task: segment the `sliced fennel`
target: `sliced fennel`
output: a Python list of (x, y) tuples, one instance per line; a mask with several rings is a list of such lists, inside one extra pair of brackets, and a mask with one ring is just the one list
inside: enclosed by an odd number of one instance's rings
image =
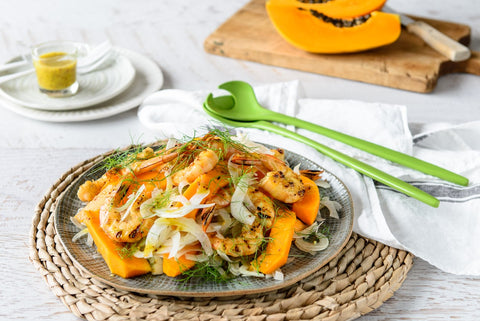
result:
[(255, 219), (255, 215), (250, 212), (244, 204), (245, 198), (252, 179), (252, 175), (246, 174), (242, 177), (241, 177), (236, 187), (231, 199), (231, 213), (233, 217), (243, 224), (252, 225)]

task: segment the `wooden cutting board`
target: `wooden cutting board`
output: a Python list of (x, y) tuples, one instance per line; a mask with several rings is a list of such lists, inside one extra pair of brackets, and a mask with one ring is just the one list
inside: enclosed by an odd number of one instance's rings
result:
[[(328, 55), (307, 53), (290, 45), (278, 34), (269, 20), (265, 8), (265, 0), (252, 0), (223, 24), (205, 40), (204, 47), (207, 52), (228, 57), (326, 75), (423, 93), (432, 91), (441, 75), (457, 72), (462, 72), (480, 75), (480, 52), (472, 52), (472, 56), (469, 60), (462, 62), (452, 62), (429, 47), (418, 37), (403, 30), (399, 39), (394, 44), (361, 53)], [(422, 18), (414, 17), (415, 19), (422, 20), (454, 39), (468, 46), (470, 39), (470, 28), (466, 25)]]

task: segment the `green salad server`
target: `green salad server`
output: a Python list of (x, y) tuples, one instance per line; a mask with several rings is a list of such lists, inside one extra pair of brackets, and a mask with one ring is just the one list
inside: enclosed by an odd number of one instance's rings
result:
[[(206, 113), (210, 116), (229, 126), (235, 127), (254, 128), (265, 130), (299, 141), (314, 148), (323, 154), (361, 173), (416, 199), (421, 201), (433, 207), (439, 207), (439, 200), (431, 195), (399, 179), (369, 165), (342, 153), (322, 144), (316, 142), (306, 137), (263, 120), (243, 122), (229, 119), (222, 117), (215, 113), (209, 108), (213, 103), (213, 96), (209, 95), (203, 106)], [(225, 96), (214, 98), (222, 101), (230, 99), (232, 97)]]
[(377, 156), (419, 171), (462, 186), (467, 186), (469, 182), (467, 178), (435, 165), (421, 160), (411, 156), (385, 147), (380, 145), (357, 138), (331, 129), (266, 109), (259, 104), (252, 87), (248, 83), (241, 81), (231, 81), (220, 85), (219, 88), (229, 91), (233, 95), (229, 96), (214, 97), (210, 95), (205, 102), (204, 106), (209, 112), (227, 120), (242, 122), (243, 128), (249, 126), (243, 122), (262, 121), (272, 121), (296, 126), (322, 135), (349, 145)]

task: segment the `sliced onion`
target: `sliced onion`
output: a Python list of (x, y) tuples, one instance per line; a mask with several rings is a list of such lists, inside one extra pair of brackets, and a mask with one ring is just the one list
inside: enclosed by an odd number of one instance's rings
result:
[(267, 278), (273, 278), (274, 280), (283, 281), (284, 279), (284, 275), (280, 268), (276, 270), (271, 274), (268, 274), (264, 276)]
[(173, 230), (168, 226), (162, 224), (162, 222), (157, 219), (153, 224), (148, 233), (146, 238), (144, 251), (143, 252), (143, 256), (147, 258), (152, 256), (154, 250), (155, 250), (165, 242), (170, 236)]
[(319, 227), (319, 226), (318, 222), (314, 222), (313, 224), (300, 231), (294, 233), (294, 238), (303, 238), (307, 236), (317, 232)]
[(179, 195), (171, 199), (176, 202), (180, 203), (184, 206), (175, 206), (167, 208), (163, 208), (154, 210), (154, 214), (162, 218), (178, 218), (183, 217), (188, 214), (192, 211), (196, 209), (201, 209), (211, 207), (215, 205), (214, 203), (205, 204), (201, 204), (204, 198), (208, 196), (209, 192), (196, 194), (189, 200), (185, 197), (183, 195)]
[(172, 246), (168, 257), (169, 258), (177, 257), (177, 254), (180, 248), (180, 244), (181, 236), (179, 231), (175, 231), (171, 237)]
[(158, 196), (163, 194), (164, 192), (164, 190), (160, 188), (155, 187), (152, 191), (151, 196), (152, 198), (156, 198)]
[(340, 210), (342, 208), (341, 204), (335, 201), (331, 200), (330, 200), (328, 196), (326, 196), (321, 199), (321, 204), (329, 210), (329, 216), (334, 218), (339, 219), (338, 210)]
[(227, 167), (229, 172), (230, 177), (232, 178), (232, 182), (234, 183), (234, 186), (238, 180), (238, 178), (241, 174), (242, 171), (241, 166), (235, 164), (231, 161), (234, 155), (234, 153), (229, 159), (227, 163)]
[(264, 274), (257, 271), (253, 271), (249, 270), (249, 266), (241, 264), (240, 262), (234, 262), (230, 264), (229, 265), (229, 272), (236, 276), (250, 276), (261, 277), (265, 277), (265, 275)]
[(180, 217), (178, 218), (158, 218), (155, 222), (159, 221), (159, 224), (169, 225), (170, 226), (174, 226), (181, 231), (189, 233), (195, 236), (197, 240), (201, 243), (203, 249), (207, 255), (213, 254), (213, 252), (210, 241), (206, 233), (202, 230), (201, 226), (196, 223), (195, 220), (190, 218)]
[(155, 215), (156, 214), (152, 212), (152, 210), (156, 201), (156, 197), (151, 197), (140, 205), (140, 213), (142, 217), (142, 218), (146, 219), (151, 217)]
[(138, 189), (136, 193), (130, 195), (127, 202), (122, 206), (119, 208), (116, 209), (119, 211), (123, 211), (125, 206), (129, 206), (128, 207), (125, 212), (122, 216), (120, 220), (122, 222), (127, 218), (129, 214), (131, 209), (135, 203), (138, 198), (142, 193), (145, 189), (145, 185), (142, 184), (140, 188)]
[(220, 239), (225, 239), (224, 235), (218, 232), (215, 234), (215, 238), (216, 237)]
[[(137, 192), (129, 195), (128, 198), (127, 202), (121, 206), (117, 207), (114, 207), (114, 210), (121, 212), (126, 210), (134, 201), (134, 197), (136, 199), (140, 193), (138, 193), (138, 191), (143, 190), (145, 187), (146, 186), (142, 185)], [(143, 189), (142, 188), (143, 186)]]
[(207, 228), (206, 233), (219, 233), (223, 226), (222, 224), (215, 222), (214, 223), (210, 223), (208, 227)]
[[(177, 240), (179, 241), (175, 240), (172, 236), (171, 243), (171, 248), (169, 254), (169, 258), (173, 257), (177, 258), (191, 252), (200, 251), (197, 249), (187, 248), (187, 246), (198, 242), (195, 236), (189, 233), (180, 233), (179, 231), (180, 238)], [(176, 242), (178, 242), (177, 246)], [(178, 250), (176, 247), (178, 246)]]
[(239, 276), (240, 275), (239, 266), (239, 262), (235, 262), (231, 264), (230, 263), (228, 267), (228, 271), (235, 276)]
[(152, 210), (158, 198), (164, 197), (163, 196), (164, 191), (161, 189), (155, 188), (152, 192), (151, 197), (145, 201), (140, 205), (140, 213), (142, 217), (142, 218), (146, 219), (151, 217), (155, 215), (156, 214), (152, 212)]
[(92, 238), (91, 234), (88, 234), (86, 244), (91, 247), (94, 245), (93, 236)]
[(153, 274), (151, 275), (159, 275), (163, 274), (163, 257), (161, 256), (154, 256), (148, 260), (150, 264), (152, 269), (151, 273)]
[(83, 229), (77, 233), (72, 237), (72, 242), (75, 242), (80, 238), (84, 236), (89, 234), (88, 232), (88, 228), (85, 228)]
[[(329, 244), (328, 238), (325, 235), (324, 237), (320, 237), (318, 242), (314, 243), (308, 242), (306, 241), (302, 238), (296, 238), (294, 242), (298, 249), (300, 249), (300, 250), (311, 254), (315, 254), (315, 252), (321, 251), (327, 248)], [(317, 236), (322, 234), (321, 233), (317, 233)]]
[(133, 256), (137, 258), (148, 258), (152, 257), (152, 255), (148, 256), (145, 256), (144, 251), (138, 250), (137, 251), (133, 253)]
[[(192, 249), (185, 249), (186, 246), (196, 242), (198, 242), (198, 241), (194, 235), (187, 233), (180, 233), (181, 237), (180, 238), (178, 249), (179, 247), (177, 254), (176, 252), (176, 257), (180, 257), (184, 254), (192, 251)], [(174, 242), (170, 236), (169, 237), (160, 247), (158, 247), (154, 252), (154, 254), (157, 255), (170, 254), (174, 249)], [(174, 230), (172, 230), (172, 236)]]
[(217, 211), (219, 215), (222, 219), (223, 220), (222, 227), (219, 231), (222, 234), (224, 234), (231, 225), (232, 225), (233, 221), (231, 214), (225, 208)]
[(247, 276), (264, 277), (266, 276), (262, 273), (257, 271), (252, 271), (247, 268), (249, 267), (245, 265), (241, 265), (238, 270), (239, 270), (240, 274), (240, 275)]
[[(318, 224), (318, 222), (314, 222), (314, 223), (301, 231), (294, 234), (294, 243), (300, 250), (311, 254), (315, 254), (315, 252), (321, 251), (328, 247), (329, 241), (327, 237), (318, 231), (321, 224)], [(318, 241), (314, 243), (304, 240), (307, 238), (313, 234)]]
[(176, 140), (178, 139), (173, 138), (169, 138), (166, 144), (165, 149), (165, 150), (169, 150), (174, 147), (175, 147), (178, 141)]
[(111, 209), (111, 205), (107, 203), (100, 207), (99, 216), (100, 226), (102, 227), (106, 224), (108, 220), (109, 210)]
[(261, 144), (254, 142), (249, 139), (247, 134), (242, 132), (238, 132), (236, 136), (231, 137), (231, 139), (245, 146), (251, 150), (252, 152), (256, 152), (261, 154), (274, 155), (274, 152), (265, 146)]
[(178, 186), (177, 188), (178, 190), (179, 195), (182, 195), (183, 193), (183, 189), (186, 188), (184, 187), (189, 185), (188, 181), (184, 180), (186, 181), (181, 181)]
[(221, 258), (225, 261), (229, 262), (233, 262), (228, 256), (228, 255), (220, 250), (215, 251), (217, 252), (217, 253), (220, 257)]
[(173, 188), (173, 181), (170, 169), (167, 169), (164, 174), (164, 176), (166, 179), (166, 185), (165, 190), (171, 191)]
[(276, 280), (282, 281), (284, 280), (284, 276), (283, 272), (279, 269), (277, 269), (274, 273), (273, 278)]
[(70, 216), (70, 219), (71, 221), (77, 228), (82, 229), (86, 227), (86, 226), (78, 221), (75, 217), (76, 216)]
[(252, 225), (256, 217), (248, 210), (244, 204), (244, 202), (247, 192), (249, 184), (252, 178), (252, 176), (246, 173), (239, 181), (232, 196), (231, 201), (231, 213), (233, 217), (243, 224)]
[(300, 163), (298, 164), (293, 168), (293, 172), (299, 175), (300, 175), (300, 168), (301, 164)]
[(330, 188), (330, 184), (326, 181), (320, 178), (316, 180), (315, 179), (315, 184), (319, 187), (327, 189), (328, 188)]
[(183, 195), (175, 195), (171, 200), (172, 203), (178, 203), (176, 202), (183, 204), (181, 205), (185, 205), (189, 203), (190, 201)]
[(194, 254), (185, 254), (185, 258), (192, 261), (199, 262), (204, 262), (208, 261), (209, 257), (203, 253), (201, 254), (196, 255)]
[(172, 244), (170, 240), (163, 244), (157, 249), (153, 252), (153, 255), (161, 255), (168, 254), (170, 253), (172, 248)]
[(247, 209), (252, 212), (254, 212), (256, 207), (253, 202), (248, 195), (249, 194), (246, 194), (244, 200), (244, 204)]

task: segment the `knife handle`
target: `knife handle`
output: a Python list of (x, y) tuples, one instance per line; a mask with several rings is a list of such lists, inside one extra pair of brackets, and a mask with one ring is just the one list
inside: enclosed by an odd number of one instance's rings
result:
[(408, 31), (418, 36), (426, 42), (430, 46), (437, 51), (447, 57), (452, 61), (462, 61), (468, 59), (470, 56), (470, 52), (469, 48), (450, 38), (444, 34), (427, 24), (421, 21), (416, 21), (409, 24), (406, 27)]

